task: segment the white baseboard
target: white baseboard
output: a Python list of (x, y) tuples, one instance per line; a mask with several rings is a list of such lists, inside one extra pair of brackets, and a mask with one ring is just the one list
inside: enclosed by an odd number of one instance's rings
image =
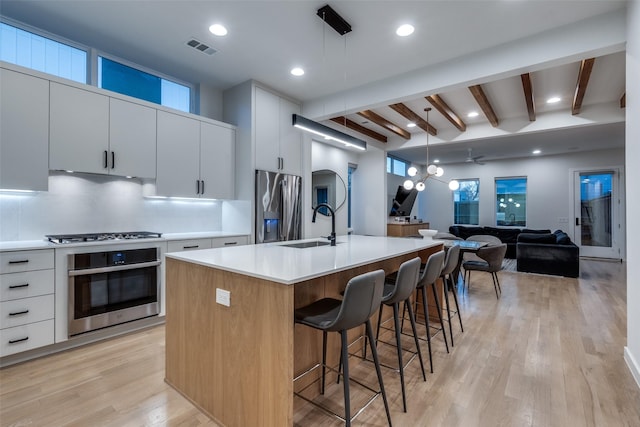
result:
[(624, 357), (628, 367), (638, 386), (640, 389), (640, 366), (635, 359), (626, 345), (624, 351)]

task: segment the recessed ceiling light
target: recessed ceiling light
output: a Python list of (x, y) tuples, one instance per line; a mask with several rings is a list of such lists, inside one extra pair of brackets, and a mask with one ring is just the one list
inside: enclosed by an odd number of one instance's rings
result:
[(435, 159), (434, 158), (433, 163), (438, 163), (441, 161), (439, 159)]
[(534, 151), (533, 149), (532, 154), (540, 154), (541, 152), (541, 150), (537, 149), (535, 150)]
[(291, 69), (290, 73), (295, 76), (301, 76), (305, 73), (303, 69), (299, 67), (296, 67)]
[(411, 122), (406, 125), (409, 129), (410, 128), (416, 127), (416, 124), (412, 122)]
[(550, 104), (559, 102), (562, 99), (559, 97), (552, 97), (548, 99), (547, 98), (547, 103), (549, 103)]
[(398, 36), (405, 37), (410, 35), (414, 32), (414, 28), (412, 25), (408, 24), (403, 24), (397, 28), (396, 33)]
[(476, 111), (472, 111), (468, 113), (467, 116), (467, 117), (471, 118), (476, 117), (480, 114)]
[(228, 34), (227, 29), (222, 25), (218, 24), (214, 24), (209, 27), (209, 31), (213, 34), (217, 36), (224, 36)]

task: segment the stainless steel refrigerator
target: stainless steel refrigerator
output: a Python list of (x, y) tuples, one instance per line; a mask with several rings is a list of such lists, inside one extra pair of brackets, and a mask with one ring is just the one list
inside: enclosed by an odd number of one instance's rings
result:
[(256, 199), (255, 203), (256, 233), (256, 243), (260, 243), (300, 239), (302, 232), (301, 206), (302, 188), (301, 177), (287, 174), (256, 170), (256, 185), (255, 189)]

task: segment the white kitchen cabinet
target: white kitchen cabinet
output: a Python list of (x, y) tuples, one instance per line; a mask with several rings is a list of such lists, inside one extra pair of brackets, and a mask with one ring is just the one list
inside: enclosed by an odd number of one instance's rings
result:
[(245, 236), (238, 236), (224, 237), (212, 238), (212, 248), (235, 246), (248, 245), (248, 236), (244, 235)]
[(230, 128), (219, 126), (201, 121), (200, 160), (200, 178), (202, 182), (201, 197), (219, 199), (233, 199), (235, 194), (234, 176), (235, 166), (235, 130)]
[(111, 157), (108, 173), (123, 176), (132, 176), (152, 179), (156, 177), (156, 109), (114, 98), (110, 98), (109, 133), (109, 152)]
[(292, 114), (299, 114), (301, 109), (298, 105), (259, 87), (255, 87), (255, 159), (256, 169), (301, 175), (301, 149), (302, 139), (299, 130), (292, 127)]
[(156, 195), (179, 197), (229, 199), (234, 197), (235, 129), (204, 122), (181, 115), (158, 111), (158, 130)]
[(49, 134), (49, 81), (0, 67), (0, 188), (7, 189), (43, 191), (48, 190)]
[(68, 170), (93, 173), (107, 173), (108, 168), (109, 104), (109, 97), (104, 95), (54, 82), (50, 82), (50, 139), (49, 168), (53, 170)]
[(88, 90), (51, 82), (49, 139), (50, 143), (49, 160), (49, 169), (148, 178), (155, 178), (156, 115), (155, 109), (135, 103), (122, 100)]
[(157, 164), (156, 195), (161, 196), (190, 197), (198, 197), (200, 185), (199, 181), (200, 145), (200, 121), (180, 115), (161, 111), (157, 111)]
[(42, 250), (0, 252), (0, 356), (4, 356), (51, 344), (55, 341), (54, 327), (55, 309), (54, 265), (54, 249), (44, 249)]
[(201, 238), (197, 239), (190, 239), (182, 240), (168, 241), (168, 245), (167, 252), (177, 252), (193, 250), (204, 249), (208, 249), (212, 247), (211, 238)]

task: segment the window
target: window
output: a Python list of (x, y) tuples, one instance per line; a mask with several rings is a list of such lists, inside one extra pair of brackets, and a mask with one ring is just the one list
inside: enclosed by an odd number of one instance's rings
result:
[(98, 60), (98, 87), (141, 99), (182, 111), (190, 112), (190, 99), (191, 91), (189, 87), (160, 77), (100, 56)]
[(87, 51), (71, 46), (4, 23), (0, 23), (0, 60), (27, 68), (86, 84), (87, 80)]
[(458, 180), (460, 185), (458, 190), (453, 191), (454, 205), (454, 224), (458, 224), (479, 225), (479, 179), (467, 179), (465, 180)]
[(387, 173), (390, 173), (404, 177), (407, 176), (407, 171), (410, 166), (408, 162), (391, 156), (387, 156)]
[(527, 177), (517, 177), (515, 178), (498, 178), (495, 180), (496, 196), (496, 225), (509, 226), (526, 226), (526, 201)]

